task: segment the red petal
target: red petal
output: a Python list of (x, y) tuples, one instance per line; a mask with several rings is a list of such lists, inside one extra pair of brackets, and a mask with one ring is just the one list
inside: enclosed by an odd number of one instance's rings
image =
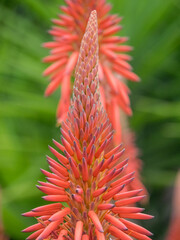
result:
[(104, 232), (103, 229), (103, 228), (97, 215), (94, 211), (90, 211), (89, 210), (88, 215), (91, 219), (98, 231), (102, 233)]
[(140, 81), (140, 79), (136, 74), (125, 69), (114, 66), (113, 69), (117, 72), (119, 73), (126, 78), (133, 81)]
[(59, 72), (57, 77), (51, 81), (49, 85), (48, 86), (45, 91), (45, 95), (46, 97), (52, 94), (58, 87), (61, 83), (63, 79), (63, 73), (64, 71), (63, 70)]
[(57, 228), (62, 221), (63, 220), (59, 220), (54, 222), (53, 222), (49, 224), (39, 236), (37, 239), (38, 240), (42, 240), (47, 238), (52, 232), (53, 231)]
[(111, 234), (119, 239), (124, 240), (132, 240), (132, 238), (130, 237), (125, 233), (113, 226), (110, 226), (108, 229)]
[(139, 240), (150, 240), (152, 239), (147, 236), (139, 233), (132, 230), (129, 230), (129, 235), (130, 235), (135, 238)]
[(112, 207), (116, 207), (114, 206), (116, 205), (109, 203), (105, 204), (99, 204), (98, 206), (98, 210), (108, 210), (114, 208)]
[(33, 232), (43, 228), (45, 227), (40, 223), (36, 223), (38, 224), (35, 224), (21, 231), (24, 232)]
[(59, 211), (53, 215), (49, 218), (49, 221), (53, 222), (63, 218), (71, 212), (70, 208), (64, 208), (63, 210)]
[(120, 212), (119, 216), (122, 218), (137, 219), (148, 220), (154, 218), (154, 216), (142, 213), (125, 213), (127, 214), (122, 213), (122, 215)]
[(44, 228), (42, 229), (41, 229), (35, 232), (26, 238), (28, 240), (34, 240), (35, 239), (43, 232)]
[(48, 181), (60, 187), (65, 188), (69, 188), (70, 184), (69, 182), (61, 180), (51, 178), (47, 178)]
[(99, 232), (96, 228), (95, 231), (97, 237), (97, 240), (105, 240), (105, 238), (104, 233)]
[(120, 151), (121, 147), (122, 149), (122, 144), (119, 145), (111, 150), (111, 151), (105, 154), (104, 156), (106, 159), (110, 157), (114, 154), (115, 154)]
[(134, 213), (138, 213), (143, 211), (144, 209), (145, 208), (131, 207), (114, 207), (112, 210), (112, 212), (121, 214), (122, 212), (122, 214), (127, 213), (127, 214)]
[(82, 221), (78, 221), (76, 224), (75, 231), (74, 240), (81, 240), (83, 231), (83, 222)]
[(68, 62), (67, 62), (65, 70), (65, 74), (70, 74), (72, 72), (76, 65), (79, 53), (80, 52), (75, 52), (77, 51), (73, 52), (69, 58)]
[(124, 199), (116, 202), (115, 205), (118, 207), (131, 204), (141, 201), (145, 196), (144, 194), (144, 196), (140, 196)]
[(109, 85), (113, 92), (117, 94), (118, 93), (117, 91), (118, 89), (117, 80), (112, 73), (111, 69), (106, 66), (104, 66), (103, 69), (105, 76)]
[(110, 223), (116, 227), (121, 230), (126, 230), (129, 229), (125, 226), (127, 225), (124, 225), (121, 221), (121, 219), (119, 219), (109, 214), (106, 214), (104, 218)]
[(37, 184), (37, 187), (38, 189), (46, 194), (57, 195), (62, 195), (60, 194), (65, 195), (65, 191), (63, 189), (61, 190), (62, 189), (58, 190), (56, 189), (43, 186), (38, 186)]
[(63, 65), (66, 64), (67, 60), (67, 58), (65, 57), (56, 62), (52, 64), (44, 71), (43, 75), (45, 76), (49, 75), (58, 69)]
[(143, 189), (138, 189), (140, 190), (134, 190), (121, 193), (120, 193), (116, 195), (115, 195), (113, 199), (115, 200), (119, 200), (125, 198), (134, 197), (134, 196), (139, 194), (142, 190)]
[(45, 211), (53, 209), (61, 209), (62, 208), (62, 204), (60, 203), (53, 203), (55, 204), (50, 204), (43, 206), (42, 206), (32, 209), (32, 211), (37, 212)]
[(67, 236), (67, 230), (64, 229), (60, 231), (58, 238), (58, 240), (64, 240), (67, 239), (63, 236)]
[(55, 158), (56, 156), (60, 162), (63, 162), (61, 163), (65, 165), (69, 163), (68, 162), (67, 158), (66, 158), (58, 152), (53, 148), (50, 146), (49, 147), (50, 151), (54, 154)]
[(82, 240), (89, 240), (89, 236), (85, 234), (82, 236)]
[(53, 142), (63, 153), (65, 149), (64, 146), (55, 140), (53, 138)]
[(47, 201), (51, 201), (56, 202), (56, 201), (63, 202), (68, 202), (69, 200), (68, 196), (66, 195), (49, 195), (42, 197), (42, 198)]
[(103, 193), (107, 190), (107, 187), (103, 187), (103, 188), (98, 189), (93, 192), (93, 197), (97, 197)]
[(135, 231), (148, 236), (152, 236), (153, 234), (149, 231), (142, 227), (132, 222), (128, 221), (124, 219), (120, 219), (128, 228)]

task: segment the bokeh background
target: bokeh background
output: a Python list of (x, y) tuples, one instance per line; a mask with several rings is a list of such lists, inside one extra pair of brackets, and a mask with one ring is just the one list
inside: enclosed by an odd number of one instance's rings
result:
[[(46, 66), (40, 61), (49, 52), (41, 47), (42, 43), (52, 39), (47, 32), (51, 25), (50, 19), (56, 17), (59, 12), (58, 7), (64, 2), (60, 0), (0, 0), (0, 189), (0, 213), (6, 235), (12, 240), (17, 240), (25, 239), (27, 235), (20, 231), (36, 221), (21, 216), (21, 214), (44, 202), (41, 198), (42, 194), (36, 188), (37, 180), (43, 179), (40, 168), (47, 168), (47, 163), (44, 156), (49, 153), (47, 145), (51, 143), (52, 138), (59, 139), (59, 130), (56, 126), (55, 114), (59, 91), (47, 99), (43, 96), (48, 80), (42, 77), (42, 73)], [(156, 216), (154, 220), (147, 221), (144, 225), (154, 233), (153, 239), (164, 240), (170, 218), (173, 185), (177, 171), (180, 166), (180, 73), (178, 63), (179, 54), (178, 49), (179, 39), (179, 16), (180, 4), (178, 0), (109, 0), (113, 6), (112, 12), (124, 17), (122, 22), (123, 28), (121, 35), (130, 37), (128, 44), (134, 46), (134, 51), (130, 54), (134, 57), (132, 63), (135, 72), (141, 77), (141, 83), (128, 83), (132, 91), (131, 100), (134, 114), (130, 119), (130, 126), (137, 134), (137, 145), (141, 150), (141, 157), (144, 163), (142, 175), (143, 181), (150, 193), (150, 202), (146, 207), (148, 212)]]

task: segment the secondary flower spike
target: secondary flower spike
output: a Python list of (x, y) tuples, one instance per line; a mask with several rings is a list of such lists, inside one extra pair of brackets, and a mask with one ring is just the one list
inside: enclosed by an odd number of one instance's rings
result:
[[(58, 161), (48, 156), (47, 158), (51, 172), (41, 170), (47, 178), (47, 182), (40, 182), (38, 188), (47, 195), (42, 198), (53, 203), (44, 206), (38, 207), (22, 215), (29, 217), (36, 217), (38, 223), (23, 230), (25, 232), (34, 232), (26, 239), (58, 239), (93, 240), (110, 239), (111, 236), (124, 240), (140, 239), (148, 240), (152, 234), (144, 228), (126, 219), (151, 219), (152, 216), (142, 213), (143, 209), (130, 205), (140, 201), (144, 196), (139, 195), (141, 189), (130, 191), (122, 191), (125, 186), (133, 180), (133, 172), (122, 177), (121, 174), (127, 165), (126, 159), (119, 163), (116, 161), (122, 158), (124, 150), (121, 145), (111, 150), (111, 144), (113, 132), (105, 111), (100, 103), (98, 72), (98, 43), (97, 20), (96, 11), (93, 11), (90, 16), (85, 33), (82, 40), (80, 51), (75, 73), (75, 81), (73, 91), (73, 97), (66, 121), (62, 123), (61, 133), (62, 132), (61, 144), (54, 140), (55, 145), (65, 154), (63, 155), (50, 146), (51, 151)], [(59, 202), (66, 202), (65, 206)]]
[(51, 49), (50, 54), (51, 55), (44, 58), (44, 62), (52, 64), (44, 71), (44, 76), (49, 76), (50, 82), (45, 92), (46, 97), (50, 95), (61, 85), (61, 96), (57, 110), (57, 120), (60, 124), (65, 118), (70, 104), (71, 88), (71, 81), (77, 61), (79, 53), (80, 44), (83, 36), (88, 18), (92, 9), (97, 11), (99, 29), (98, 33), (99, 37), (99, 67), (100, 93), (102, 102), (107, 112), (114, 129), (116, 130), (114, 142), (119, 143), (122, 141), (121, 136), (120, 107), (126, 114), (131, 115), (130, 101), (128, 96), (130, 91), (124, 82), (124, 79), (128, 79), (132, 81), (139, 81), (139, 77), (132, 72), (132, 67), (128, 62), (132, 58), (126, 53), (132, 50), (132, 47), (123, 44), (129, 39), (126, 37), (120, 37), (115, 35), (123, 28), (118, 23), (123, 19), (116, 15), (110, 14), (111, 6), (104, 0), (66, 0), (66, 6), (60, 7), (63, 13), (64, 14), (59, 14), (58, 19), (53, 19), (53, 23), (55, 24), (49, 32), (53, 37), (53, 42), (44, 43), (44, 47)]

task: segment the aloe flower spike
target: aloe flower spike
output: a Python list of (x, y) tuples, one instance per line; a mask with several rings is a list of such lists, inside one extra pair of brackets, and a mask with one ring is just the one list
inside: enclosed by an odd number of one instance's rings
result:
[[(117, 155), (121, 158), (123, 154), (122, 148), (116, 148), (114, 151), (111, 147), (112, 137), (108, 138), (110, 130), (107, 115), (100, 102), (100, 98), (98, 84), (98, 47), (97, 16), (96, 11), (92, 11), (82, 40), (78, 62), (76, 67), (74, 88), (73, 89), (73, 97), (67, 119), (62, 125), (62, 146), (55, 142), (57, 147), (59, 146), (60, 150), (64, 149), (64, 156), (54, 149), (50, 147), (51, 151), (58, 160), (58, 162), (51, 158), (47, 157), (51, 172), (42, 170), (47, 177), (47, 182), (40, 182), (39, 189), (47, 195), (44, 199), (55, 203), (33, 209), (33, 210), (22, 215), (37, 218), (38, 223), (24, 230), (24, 232), (34, 232), (27, 239), (56, 239), (95, 240), (108, 239), (113, 236), (123, 240), (141, 239), (148, 240), (152, 234), (144, 228), (126, 219), (126, 218), (139, 219), (151, 219), (152, 216), (142, 213), (143, 209), (129, 205), (140, 201), (144, 196), (139, 196), (140, 190), (128, 192), (123, 192), (124, 187), (131, 181), (134, 173), (126, 175), (122, 177), (121, 174), (128, 161), (123, 161), (121, 165), (116, 164)], [(104, 166), (113, 151), (114, 157), (111, 160), (111, 165)], [(65, 201), (66, 207), (60, 203)], [(121, 179), (121, 182), (116, 183)]]

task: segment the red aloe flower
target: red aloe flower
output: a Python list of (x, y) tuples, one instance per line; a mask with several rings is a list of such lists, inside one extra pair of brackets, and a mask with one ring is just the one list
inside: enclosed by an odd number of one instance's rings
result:
[[(148, 240), (151, 233), (144, 228), (126, 219), (151, 219), (152, 216), (142, 213), (143, 209), (136, 207), (130, 207), (129, 204), (138, 202), (145, 196), (139, 196), (140, 190), (121, 192), (125, 185), (132, 181), (133, 173), (128, 174), (122, 177), (121, 174), (127, 165), (127, 160), (117, 163), (123, 154), (124, 150), (121, 145), (111, 149), (109, 144), (112, 142), (113, 132), (106, 113), (101, 105), (98, 84), (98, 44), (97, 21), (96, 11), (92, 11), (81, 45), (75, 76), (75, 81), (73, 91), (73, 97), (71, 105), (66, 121), (62, 123), (61, 134), (62, 132), (61, 144), (54, 140), (55, 145), (66, 155), (64, 156), (50, 146), (51, 151), (58, 160), (58, 162), (50, 157), (47, 157), (51, 172), (41, 170), (47, 178), (47, 182), (40, 182), (38, 188), (47, 195), (43, 197), (45, 200), (55, 202), (44, 206), (38, 207), (22, 215), (37, 218), (38, 223), (23, 230), (25, 232), (34, 232), (26, 239), (35, 239), (39, 240), (46, 239), (73, 239), (78, 240), (108, 239), (111, 235), (123, 240), (132, 240), (132, 238)], [(66, 202), (66, 207), (61, 204), (60, 202)]]
[(83, 36), (89, 15), (92, 10), (97, 10), (99, 31), (99, 68), (100, 92), (103, 104), (107, 112), (113, 127), (116, 131), (114, 139), (116, 143), (121, 143), (121, 135), (120, 112), (119, 106), (129, 115), (131, 115), (130, 101), (128, 95), (130, 92), (123, 79), (124, 78), (134, 81), (139, 81), (139, 77), (132, 72), (132, 68), (127, 61), (131, 60), (131, 57), (125, 53), (130, 51), (132, 47), (121, 44), (126, 42), (129, 38), (125, 37), (113, 36), (123, 27), (117, 24), (123, 19), (115, 15), (110, 15), (111, 5), (107, 4), (105, 0), (65, 0), (67, 5), (60, 7), (64, 14), (59, 14), (59, 19), (54, 19), (53, 22), (55, 24), (49, 32), (53, 36), (54, 42), (49, 42), (44, 44), (44, 47), (51, 49), (50, 56), (44, 58), (44, 62), (52, 63), (44, 72), (44, 76), (50, 76), (50, 82), (46, 90), (45, 95), (48, 96), (51, 94), (61, 85), (61, 99), (60, 99), (57, 111), (57, 118), (59, 123), (66, 118), (66, 113), (68, 110), (70, 102), (71, 88), (71, 77), (78, 58), (80, 43)]
[[(50, 82), (46, 90), (45, 95), (48, 96), (51, 94), (61, 85), (61, 98), (59, 102), (57, 113), (58, 123), (65, 119), (70, 104), (71, 88), (71, 76), (73, 75), (74, 67), (76, 64), (79, 52), (80, 43), (85, 30), (86, 25), (90, 12), (95, 9), (97, 10), (99, 30), (99, 67), (100, 89), (101, 100), (115, 131), (114, 139), (114, 143), (118, 144), (126, 141), (126, 137), (122, 138), (124, 134), (121, 129), (124, 117), (122, 112), (120, 112), (120, 108), (122, 108), (126, 114), (131, 115), (130, 101), (128, 95), (130, 92), (124, 82), (124, 78), (136, 81), (140, 80), (132, 71), (131, 66), (126, 62), (131, 59), (129, 55), (123, 54), (131, 50), (131, 46), (123, 45), (129, 38), (114, 36), (122, 27), (118, 25), (122, 18), (120, 18), (116, 15), (110, 15), (111, 5), (107, 4), (105, 0), (68, 0), (66, 2), (67, 6), (62, 6), (61, 9), (64, 13), (59, 15), (59, 19), (54, 19), (53, 23), (57, 25), (48, 32), (54, 37), (54, 42), (45, 43), (44, 46), (51, 49), (50, 56), (44, 58), (44, 62), (52, 63), (44, 72), (44, 75), (50, 77)], [(147, 192), (140, 179), (139, 169), (141, 169), (141, 161), (134, 157), (129, 159), (131, 166), (137, 166), (134, 170), (138, 170), (136, 174), (136, 180), (143, 188), (145, 193)]]
[[(151, 233), (142, 227), (125, 219), (151, 219), (152, 216), (142, 213), (143, 209), (129, 206), (129, 204), (138, 202), (145, 196), (139, 196), (140, 189), (121, 193), (121, 190), (132, 181), (133, 174), (128, 174), (122, 177), (121, 174), (127, 163), (127, 159), (117, 164), (117, 161), (122, 157), (124, 150), (121, 145), (113, 149), (109, 148), (112, 141), (113, 132), (106, 113), (101, 105), (98, 84), (98, 43), (97, 20), (96, 11), (92, 11), (91, 15), (82, 41), (75, 74), (75, 81), (73, 91), (73, 97), (71, 105), (66, 121), (62, 123), (61, 133), (62, 133), (61, 144), (55, 141), (54, 142), (59, 149), (64, 152), (65, 156), (61, 154), (52, 147), (49, 148), (59, 162), (49, 157), (47, 157), (51, 172), (41, 170), (47, 177), (47, 182), (40, 182), (39, 189), (48, 196), (42, 197), (48, 201), (57, 202), (36, 208), (31, 211), (24, 214), (24, 216), (33, 217), (37, 217), (38, 223), (24, 230), (24, 232), (34, 232), (26, 239), (59, 239), (92, 240), (109, 239), (111, 235), (119, 239), (126, 240), (132, 240), (132, 238), (148, 240)], [(61, 204), (60, 202), (66, 202), (66, 207)]]

